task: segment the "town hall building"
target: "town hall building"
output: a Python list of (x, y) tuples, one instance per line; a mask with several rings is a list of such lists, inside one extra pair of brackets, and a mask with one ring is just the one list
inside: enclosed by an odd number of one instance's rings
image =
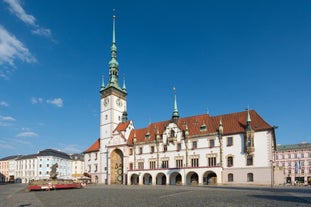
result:
[(115, 32), (115, 16), (113, 16), (112, 44), (111, 49), (111, 59), (109, 63), (109, 81), (105, 85), (103, 79), (100, 91), (100, 136), (89, 148), (84, 151), (85, 171), (95, 183), (137, 185), (199, 185), (222, 184), (254, 184), (269, 185), (273, 183), (273, 155), (275, 151), (276, 141), (274, 127), (270, 125), (254, 110), (249, 110), (214, 116), (204, 114), (187, 117), (180, 117), (177, 105), (175, 90), (172, 111), (167, 120), (148, 124), (145, 128), (135, 129), (133, 121), (128, 119), (127, 110), (127, 92), (124, 81), (121, 88), (119, 81), (119, 73)]

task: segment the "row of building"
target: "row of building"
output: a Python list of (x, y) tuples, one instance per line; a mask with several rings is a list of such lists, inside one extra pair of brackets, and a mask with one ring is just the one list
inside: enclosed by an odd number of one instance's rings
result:
[[(213, 116), (207, 114), (203, 114), (186, 117), (180, 117), (177, 105), (176, 90), (174, 90), (174, 98), (172, 114), (166, 120), (148, 124), (145, 128), (135, 129), (133, 121), (128, 119), (127, 106), (127, 91), (124, 81), (122, 88), (119, 83), (119, 64), (117, 60), (117, 52), (115, 26), (115, 16), (113, 16), (113, 24), (111, 54), (111, 59), (109, 63), (109, 79), (106, 85), (103, 79), (100, 89), (100, 134), (98, 139), (84, 151), (84, 166), (81, 160), (81, 170), (79, 174), (71, 157), (61, 152), (50, 150), (42, 151), (35, 155), (13, 157), (5, 166), (6, 172), (1, 171), (5, 181), (17, 178), (25, 182), (34, 179), (49, 178), (50, 167), (55, 163), (59, 163), (58, 173), (60, 178), (68, 178), (84, 174), (89, 175), (93, 183), (131, 185), (198, 185), (221, 184), (266, 185), (292, 184), (299, 183), (306, 184), (311, 183), (311, 144), (276, 146), (275, 127), (266, 122), (255, 110), (249, 110)], [(53, 156), (48, 155), (53, 152)]]
[[(167, 120), (148, 124), (145, 128), (135, 129), (133, 121), (128, 119), (127, 106), (127, 91), (124, 80), (122, 88), (119, 82), (119, 64), (117, 60), (117, 53), (115, 25), (116, 17), (113, 17), (111, 56), (109, 63), (109, 79), (106, 85), (103, 79), (100, 89), (100, 135), (88, 149), (84, 151), (85, 157), (85, 166), (87, 171), (91, 176), (93, 182), (112, 184), (161, 184), (184, 185), (197, 184), (201, 185), (214, 184), (250, 184), (271, 185), (284, 183), (283, 174), (285, 168), (280, 165), (281, 161), (276, 161), (275, 156), (278, 152), (276, 142), (275, 127), (269, 124), (254, 110), (250, 110), (214, 116), (207, 114), (196, 115), (188, 117), (180, 117), (177, 105), (176, 90), (174, 90), (174, 100), (172, 113)], [(304, 178), (300, 178), (292, 173), (287, 175), (286, 182), (293, 182), (298, 179), (302, 183), (310, 179), (307, 173), (311, 169), (308, 162), (308, 170), (299, 169)], [(305, 152), (304, 156), (309, 158), (310, 154)], [(283, 166), (287, 167), (288, 163)]]
[[(202, 172), (204, 180), (200, 183), (197, 176), (190, 176), (187, 184), (200, 184), (234, 183), (234, 173), (226, 173), (227, 180), (217, 180), (217, 174), (204, 175), (204, 171), (211, 171), (216, 169), (220, 166), (217, 157), (217, 153), (212, 153), (204, 158), (200, 156), (196, 159), (191, 158), (189, 164), (184, 163), (184, 156), (180, 155), (185, 152), (186, 145), (180, 146), (176, 146), (172, 149), (162, 149), (162, 152), (157, 153), (156, 148), (145, 148), (145, 153), (141, 143), (137, 152), (130, 152), (131, 156), (138, 156), (137, 167), (134, 163), (135, 158), (133, 157), (132, 162), (129, 167), (129, 171), (136, 172), (136, 176), (130, 181), (127, 181), (121, 184), (177, 184), (182, 184), (182, 175), (186, 176), (185, 174), (190, 171), (195, 172)], [(26, 183), (32, 180), (49, 179), (51, 168), (54, 164), (58, 164), (57, 174), (59, 179), (80, 179), (86, 178), (85, 175), (91, 175), (92, 182), (97, 183), (99, 182), (97, 173), (98, 169), (98, 164), (90, 164), (91, 161), (95, 162), (99, 157), (99, 151), (95, 150), (99, 145), (99, 139), (92, 147), (95, 149), (90, 154), (86, 149), (86, 155), (80, 154), (73, 154), (69, 155), (58, 150), (48, 149), (40, 151), (36, 154), (11, 156), (5, 157), (0, 159), (0, 183), (9, 182), (21, 182)], [(311, 143), (300, 143), (302, 144), (280, 145), (277, 146), (271, 164), (273, 174), (265, 176), (270, 177), (273, 185), (287, 184), (291, 185), (300, 184), (307, 184), (311, 185)], [(206, 153), (206, 149), (199, 149), (198, 143), (193, 142), (188, 150), (190, 155), (200, 155)], [(181, 174), (168, 182), (163, 177), (168, 170)], [(230, 137), (225, 139), (225, 146), (232, 147), (237, 140), (231, 140)], [(226, 159), (226, 166), (232, 168), (237, 165), (235, 161)], [(253, 176), (246, 181), (250, 184), (269, 184), (267, 183), (257, 182)], [(159, 166), (156, 159), (152, 158), (160, 155), (165, 157)], [(149, 157), (149, 163), (142, 162), (143, 153)], [(162, 179), (153, 180), (152, 176), (157, 177), (158, 172), (162, 173)], [(216, 150), (217, 146), (213, 146), (213, 141), (209, 143), (211, 150)], [(209, 167), (202, 167), (198, 166), (204, 161)], [(244, 160), (247, 166), (251, 165), (252, 160)], [(172, 157), (179, 156), (172, 162)], [(120, 166), (114, 165), (117, 170)], [(238, 160), (238, 165), (242, 165)], [(240, 181), (237, 183), (244, 183)]]
[(65, 153), (58, 150), (49, 149), (45, 149), (35, 154), (25, 155), (19, 155), (11, 156), (0, 159), (0, 182), (18, 182), (27, 183), (31, 180), (40, 180), (49, 179), (50, 177), (51, 168), (54, 164), (58, 163), (57, 173), (57, 177), (61, 179), (76, 179), (83, 178), (84, 168), (84, 154), (75, 154), (69, 155)]

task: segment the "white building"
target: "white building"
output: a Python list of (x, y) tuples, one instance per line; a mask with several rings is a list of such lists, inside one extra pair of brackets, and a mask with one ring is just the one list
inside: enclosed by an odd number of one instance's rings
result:
[(173, 112), (170, 120), (149, 124), (146, 128), (134, 129), (134, 123), (127, 118), (127, 93), (125, 85), (121, 88), (118, 81), (118, 63), (116, 58), (117, 50), (115, 38), (115, 15), (113, 21), (113, 33), (109, 74), (109, 81), (106, 86), (103, 81), (100, 91), (100, 138), (84, 152), (85, 156), (85, 168), (92, 178), (100, 183), (115, 184), (181, 184), (185, 185), (194, 184), (254, 184), (270, 185), (272, 181), (272, 161), (275, 148), (275, 137), (274, 128), (266, 122), (253, 110), (215, 116), (204, 114), (190, 117), (180, 118), (175, 94)]
[(27, 183), (31, 180), (48, 179), (50, 178), (51, 167), (57, 163), (58, 165), (57, 172), (58, 176), (56, 177), (63, 179), (72, 179), (72, 161), (69, 155), (63, 152), (56, 150), (51, 149), (47, 149), (38, 152), (37, 154), (27, 155), (21, 156), (16, 159), (16, 178), (21, 180), (22, 183)]

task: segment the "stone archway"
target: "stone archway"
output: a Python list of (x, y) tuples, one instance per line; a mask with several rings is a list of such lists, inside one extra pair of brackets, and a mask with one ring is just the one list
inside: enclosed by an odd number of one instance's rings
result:
[(145, 173), (147, 174), (144, 174), (143, 179), (143, 184), (146, 185), (152, 185), (152, 177), (149, 173)]
[(182, 185), (182, 177), (180, 173), (176, 172), (175, 172), (171, 174), (170, 177), (170, 185)]
[(204, 173), (203, 178), (203, 184), (206, 185), (213, 185), (217, 184), (217, 174), (215, 172), (211, 171), (208, 171)]
[(117, 149), (115, 149), (115, 150), (111, 152), (110, 157), (110, 183), (113, 184), (123, 184), (123, 154), (121, 150)]
[(166, 175), (163, 173), (159, 173), (156, 177), (156, 184), (159, 185), (166, 185)]
[(187, 182), (187, 185), (195, 185), (199, 184), (199, 177), (197, 173), (195, 172), (189, 172), (187, 175), (186, 180), (187, 180), (186, 184)]
[(138, 185), (139, 183), (139, 175), (135, 174), (134, 174), (132, 175), (131, 176), (131, 185)]

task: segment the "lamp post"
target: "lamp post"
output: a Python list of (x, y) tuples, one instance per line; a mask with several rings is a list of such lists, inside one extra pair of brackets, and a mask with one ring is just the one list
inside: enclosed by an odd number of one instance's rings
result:
[(271, 166), (271, 188), (273, 188), (274, 184), (274, 169), (273, 162), (274, 164), (273, 160), (270, 160)]

